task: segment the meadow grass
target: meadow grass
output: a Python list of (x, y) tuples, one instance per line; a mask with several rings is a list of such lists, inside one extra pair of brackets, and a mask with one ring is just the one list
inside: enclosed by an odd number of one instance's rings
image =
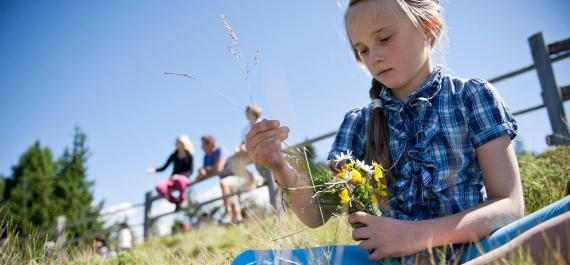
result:
[[(103, 258), (88, 248), (68, 248), (63, 253), (47, 250), (41, 247), (45, 241), (37, 238), (21, 244), (13, 233), (5, 233), (10, 229), (3, 225), (0, 232), (8, 234), (8, 239), (0, 243), (0, 264), (166, 264), (228, 264), (237, 255), (247, 249), (280, 249), (303, 248), (343, 244), (357, 244), (351, 238), (352, 229), (346, 221), (346, 215), (331, 219), (327, 224), (316, 229), (309, 229), (298, 220), (289, 210), (280, 214), (261, 215), (251, 211), (247, 221), (239, 225), (221, 226), (210, 223), (204, 224), (201, 228), (187, 233), (163, 237), (154, 237), (128, 251), (120, 252), (113, 258)], [(547, 151), (537, 156), (523, 155), (518, 158), (523, 185), (526, 213), (530, 213), (560, 199), (568, 194), (570, 177), (570, 147), (562, 147)], [(531, 260), (521, 251), (514, 264), (532, 264)], [(500, 264), (513, 264), (504, 260)]]

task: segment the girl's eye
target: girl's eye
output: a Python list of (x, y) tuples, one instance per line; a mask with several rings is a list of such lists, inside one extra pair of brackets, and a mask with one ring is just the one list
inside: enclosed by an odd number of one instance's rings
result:
[(365, 54), (368, 50), (366, 49), (359, 49), (358, 52), (359, 55), (361, 55)]
[(383, 42), (384, 43), (390, 40), (391, 36), (387, 36), (389, 37), (382, 38), (381, 37), (380, 42)]

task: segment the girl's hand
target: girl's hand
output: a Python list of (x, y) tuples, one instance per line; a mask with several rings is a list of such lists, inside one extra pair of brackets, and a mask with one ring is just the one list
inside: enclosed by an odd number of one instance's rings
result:
[(383, 258), (397, 257), (412, 254), (423, 249), (421, 245), (421, 236), (418, 227), (409, 221), (403, 221), (391, 218), (375, 216), (362, 212), (357, 212), (349, 215), (348, 222), (352, 225), (358, 223), (365, 225), (365, 227), (354, 229), (352, 235), (353, 239), (357, 241), (362, 241), (358, 246), (364, 250), (369, 250), (370, 253), (368, 257), (371, 260), (379, 260)]
[(286, 164), (285, 158), (281, 152), (281, 144), (288, 136), (289, 129), (286, 127), (279, 127), (279, 121), (275, 120), (263, 120), (252, 127), (246, 137), (246, 149), (249, 156), (253, 161), (272, 170), (278, 170), (283, 168)]
[(156, 169), (153, 167), (149, 167), (151, 168), (148, 168), (146, 172), (147, 174), (151, 174), (156, 173)]

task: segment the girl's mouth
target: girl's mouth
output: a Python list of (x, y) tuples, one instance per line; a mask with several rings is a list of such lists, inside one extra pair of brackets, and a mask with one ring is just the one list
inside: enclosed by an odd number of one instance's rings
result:
[(377, 71), (377, 76), (380, 77), (387, 74), (387, 73), (391, 72), (392, 68), (388, 68), (390, 69), (385, 69), (378, 72)]

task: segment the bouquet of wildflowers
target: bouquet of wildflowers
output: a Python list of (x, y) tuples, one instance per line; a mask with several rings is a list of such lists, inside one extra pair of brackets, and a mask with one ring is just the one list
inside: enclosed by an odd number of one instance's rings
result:
[(387, 188), (383, 181), (384, 174), (382, 166), (374, 161), (371, 166), (362, 161), (353, 159), (350, 150), (345, 154), (336, 155), (334, 160), (330, 162), (330, 172), (326, 173), (317, 174), (313, 176), (313, 185), (315, 188), (315, 196), (320, 203), (323, 202), (328, 205), (337, 205), (331, 209), (333, 214), (339, 214), (346, 210), (349, 214), (358, 211), (362, 211), (374, 215), (379, 215), (381, 214), (378, 208), (378, 202), (380, 198), (387, 196)]

